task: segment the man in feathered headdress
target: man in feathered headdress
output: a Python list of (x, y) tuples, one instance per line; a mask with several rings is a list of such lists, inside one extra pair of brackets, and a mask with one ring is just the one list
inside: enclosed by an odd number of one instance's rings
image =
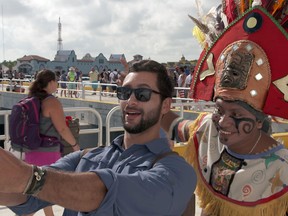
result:
[(176, 134), (175, 140), (184, 141), (189, 140), (185, 158), (197, 169), (198, 179), (196, 194), (204, 215), (231, 215), (236, 216), (249, 215), (258, 216), (275, 215), (279, 216), (286, 215), (288, 208), (288, 150), (282, 144), (271, 137), (269, 115), (288, 119), (288, 69), (287, 65), (288, 35), (288, 1), (265, 1), (223, 0), (221, 6), (212, 11), (203, 19), (190, 18), (197, 24), (193, 32), (201, 42), (203, 49), (196, 66), (191, 86), (190, 96), (195, 99), (210, 101), (215, 101), (215, 110), (213, 114), (202, 114), (194, 121), (182, 120), (172, 111), (164, 117), (162, 127), (172, 134)]

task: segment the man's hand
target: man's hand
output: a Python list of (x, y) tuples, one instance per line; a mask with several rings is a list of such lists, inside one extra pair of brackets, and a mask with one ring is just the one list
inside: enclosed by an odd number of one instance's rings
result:
[(0, 148), (0, 172), (1, 170), (0, 179), (0, 192), (9, 193), (22, 193), (24, 190), (32, 174), (32, 166), (27, 164), (24, 162), (15, 157), (14, 155), (9, 152), (4, 150), (5, 149)]

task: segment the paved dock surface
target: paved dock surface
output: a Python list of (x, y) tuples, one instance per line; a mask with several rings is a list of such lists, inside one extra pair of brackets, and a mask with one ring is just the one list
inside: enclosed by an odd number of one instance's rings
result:
[[(15, 216), (15, 215), (11, 210), (4, 206), (0, 206), (0, 216)], [(57, 205), (54, 205), (53, 208), (55, 216), (62, 216), (63, 210), (63, 208)], [(45, 216), (44, 212), (42, 211), (44, 210), (39, 210), (38, 212), (33, 215), (36, 216)], [(200, 216), (200, 210), (197, 206), (196, 211), (196, 212), (195, 216)]]
[[(15, 216), (15, 212), (14, 214), (11, 210), (4, 206), (0, 206), (0, 216)], [(53, 209), (55, 216), (62, 216), (63, 210), (63, 208), (59, 206), (55, 205), (54, 204)], [(35, 216), (45, 216), (45, 215), (43, 210), (39, 210), (38, 212), (33, 215)]]

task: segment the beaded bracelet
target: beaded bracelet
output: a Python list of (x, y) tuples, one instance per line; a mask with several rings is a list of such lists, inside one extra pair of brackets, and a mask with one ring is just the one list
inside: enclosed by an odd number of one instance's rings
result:
[(46, 170), (34, 165), (32, 167), (32, 174), (24, 191), (23, 194), (28, 195), (36, 195), (40, 192), (44, 185), (45, 184)]

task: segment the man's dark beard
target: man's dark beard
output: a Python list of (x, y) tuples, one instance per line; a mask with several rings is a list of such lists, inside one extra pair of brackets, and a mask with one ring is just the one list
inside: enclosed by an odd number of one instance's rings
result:
[(159, 120), (160, 112), (161, 112), (161, 108), (159, 108), (152, 111), (151, 111), (147, 114), (148, 118), (149, 119), (144, 120), (142, 117), (141, 120), (139, 124), (133, 127), (129, 127), (125, 125), (125, 121), (124, 116), (122, 116), (122, 120), (124, 129), (129, 133), (134, 134), (140, 133), (148, 129), (156, 124)]

